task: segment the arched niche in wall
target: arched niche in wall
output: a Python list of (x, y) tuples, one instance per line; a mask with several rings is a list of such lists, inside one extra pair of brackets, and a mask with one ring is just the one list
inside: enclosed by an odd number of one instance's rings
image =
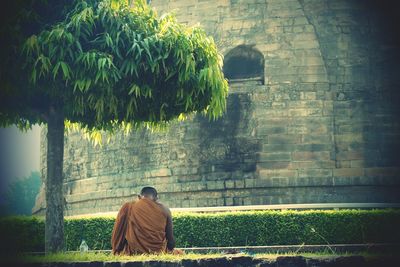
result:
[(236, 47), (231, 50), (225, 55), (224, 60), (223, 71), (225, 76), (230, 83), (238, 82), (253, 81), (259, 81), (264, 85), (264, 58), (262, 53), (251, 46), (241, 45)]

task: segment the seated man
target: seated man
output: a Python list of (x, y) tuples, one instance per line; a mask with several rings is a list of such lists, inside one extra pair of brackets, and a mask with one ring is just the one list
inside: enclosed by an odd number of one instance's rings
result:
[(112, 250), (113, 254), (122, 254), (126, 255), (150, 253), (174, 252), (175, 242), (173, 234), (172, 216), (170, 210), (158, 201), (156, 188), (150, 187), (144, 187), (138, 197), (138, 200), (126, 203), (121, 208), (116, 219), (112, 235)]

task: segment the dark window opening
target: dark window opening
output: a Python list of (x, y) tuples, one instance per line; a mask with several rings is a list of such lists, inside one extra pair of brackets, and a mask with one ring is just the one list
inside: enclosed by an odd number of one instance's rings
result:
[(264, 78), (264, 59), (262, 54), (257, 50), (251, 47), (242, 45), (233, 49), (226, 54), (224, 61), (223, 71), (225, 76), (229, 82), (234, 82), (250, 80), (260, 80), (263, 84)]

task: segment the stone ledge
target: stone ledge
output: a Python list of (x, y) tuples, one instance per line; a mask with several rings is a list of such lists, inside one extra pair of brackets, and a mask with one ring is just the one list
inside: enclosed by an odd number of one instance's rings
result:
[(279, 256), (275, 258), (267, 258), (238, 255), (224, 255), (226, 256), (215, 258), (197, 259), (185, 259), (173, 262), (152, 260), (148, 261), (123, 261), (119, 262), (109, 261), (103, 262), (99, 261), (83, 262), (60, 262), (38, 263), (21, 263), (11, 264), (8, 266), (19, 266), (46, 267), (50, 266), (59, 267), (142, 267), (198, 267), (202, 266), (229, 267), (300, 267), (332, 267), (347, 266), (351, 267), (366, 266), (370, 267), (393, 266), (400, 260), (400, 256), (382, 256), (369, 259), (362, 256), (322, 256), (314, 257), (292, 256)]

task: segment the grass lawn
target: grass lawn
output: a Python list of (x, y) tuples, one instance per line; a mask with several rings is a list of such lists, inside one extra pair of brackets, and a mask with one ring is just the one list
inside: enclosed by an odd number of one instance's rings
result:
[(115, 256), (111, 254), (102, 252), (93, 252), (81, 253), (77, 252), (65, 253), (59, 253), (47, 255), (20, 255), (19, 259), (25, 262), (72, 262), (95, 261), (153, 261), (153, 260), (169, 262), (178, 262), (185, 259), (188, 260), (193, 260), (217, 258), (230, 257), (251, 256), (257, 259), (273, 260), (280, 256), (301, 256), (309, 258), (326, 258), (340, 256), (352, 256), (356, 255), (363, 256), (367, 259), (378, 258), (382, 256), (391, 255), (384, 253), (370, 253), (366, 252), (352, 253), (335, 253), (322, 251), (318, 253), (282, 253), (260, 254), (249, 254), (245, 253), (231, 254), (213, 253), (215, 254), (200, 254), (190, 253), (183, 255), (162, 254), (156, 255), (145, 255), (123, 256)]

